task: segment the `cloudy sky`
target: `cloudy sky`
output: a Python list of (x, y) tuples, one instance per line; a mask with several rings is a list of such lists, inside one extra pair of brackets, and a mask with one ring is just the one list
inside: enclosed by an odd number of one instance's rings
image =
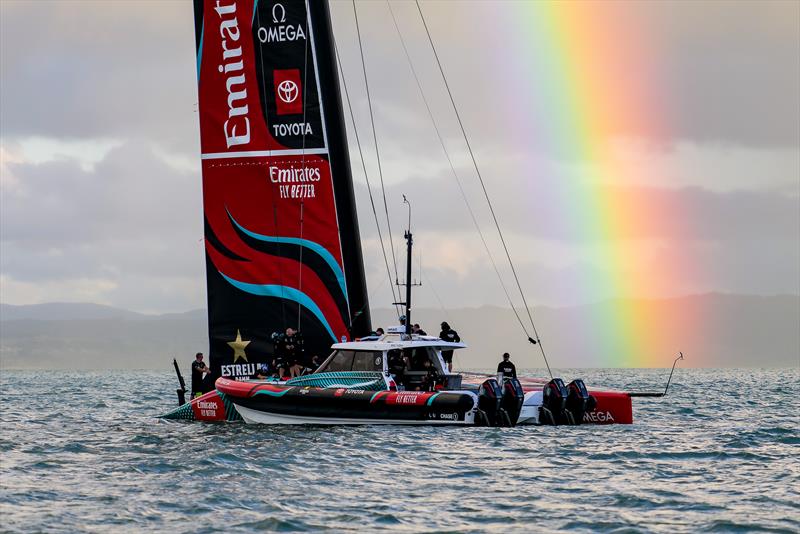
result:
[[(521, 2), (425, 2), (421, 3), (531, 304), (566, 305), (614, 297), (672, 297), (699, 293), (800, 294), (800, 2), (640, 2), (579, 4), (567, 14)], [(146, 312), (182, 311), (205, 306), (198, 120), (192, 8), (190, 1), (80, 2), (0, 0), (0, 301), (15, 304), (60, 301), (91, 301)], [(403, 193), (413, 200), (421, 277), (430, 291), (419, 291), (419, 305), (456, 307), (505, 302), (419, 94), (385, 2), (358, 3), (394, 237), (402, 236)], [(394, 0), (392, 6), (459, 177), (498, 263), (498, 243), (413, 4)], [(336, 37), (373, 185), (378, 183), (351, 3), (334, 1), (331, 8)], [(372, 306), (384, 307), (391, 301), (360, 161), (353, 164)], [(618, 221), (601, 232), (597, 224), (609, 218)]]

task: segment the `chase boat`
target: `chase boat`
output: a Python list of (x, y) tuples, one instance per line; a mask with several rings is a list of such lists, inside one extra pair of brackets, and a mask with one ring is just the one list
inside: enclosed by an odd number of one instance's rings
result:
[[(314, 373), (285, 381), (216, 379), (216, 390), (198, 398), (170, 413), (164, 418), (210, 420), (243, 420), (247, 423), (278, 424), (403, 424), (492, 426), (632, 423), (632, 401), (629, 393), (593, 389), (589, 391), (579, 378), (566, 385), (558, 378), (546, 381), (488, 376), (479, 374), (449, 372), (441, 352), (466, 348), (465, 343), (450, 343), (434, 337), (389, 333), (379, 337), (333, 345), (331, 354)], [(391, 364), (401, 358), (413, 363), (410, 369), (400, 372)]]

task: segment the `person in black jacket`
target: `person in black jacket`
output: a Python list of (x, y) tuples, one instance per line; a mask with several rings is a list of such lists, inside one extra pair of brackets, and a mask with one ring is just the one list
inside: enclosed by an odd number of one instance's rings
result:
[[(441, 325), (440, 339), (450, 342), (460, 342), (461, 340), (457, 332), (451, 328), (447, 322), (442, 322)], [(448, 367), (448, 371), (452, 371), (453, 350), (442, 350), (442, 357)]]
[(516, 378), (516, 371), (515, 366), (510, 360), (510, 353), (503, 353), (503, 360), (498, 365), (497, 370), (497, 374), (502, 373), (504, 377), (509, 378)]
[(203, 360), (203, 353), (197, 352), (195, 361), (191, 365), (192, 374), (191, 372), (191, 388), (192, 392), (191, 394), (192, 398), (199, 396), (206, 391), (206, 385), (204, 381), (204, 374), (210, 373), (210, 369), (208, 368)]

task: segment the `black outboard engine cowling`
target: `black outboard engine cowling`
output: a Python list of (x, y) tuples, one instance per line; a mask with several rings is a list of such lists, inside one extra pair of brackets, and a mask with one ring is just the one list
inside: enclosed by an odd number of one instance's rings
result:
[(567, 387), (568, 393), (565, 405), (567, 416), (570, 424), (580, 425), (583, 421), (585, 413), (594, 409), (596, 405), (596, 399), (589, 394), (584, 382), (580, 379), (574, 379)]
[(521, 385), (517, 378), (505, 378), (503, 385), (503, 396), (501, 406), (506, 412), (510, 421), (510, 426), (516, 426), (524, 401), (524, 393)]
[(554, 378), (543, 387), (543, 401), (540, 409), (539, 424), (559, 425), (568, 423), (568, 418), (565, 412), (568, 391), (561, 378)]
[(483, 411), (486, 415), (489, 426), (502, 426), (503, 422), (503, 410), (501, 406), (502, 398), (502, 391), (497, 381), (493, 378), (489, 378), (483, 382), (479, 390), (478, 408)]

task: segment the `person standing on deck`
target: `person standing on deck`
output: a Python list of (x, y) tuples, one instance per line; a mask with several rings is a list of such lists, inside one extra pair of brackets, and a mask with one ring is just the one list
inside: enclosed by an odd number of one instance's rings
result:
[(503, 353), (503, 360), (498, 364), (497, 371), (498, 374), (502, 373), (505, 378), (516, 378), (516, 371), (515, 366), (510, 360), (510, 353)]
[(300, 376), (303, 368), (301, 364), (303, 356), (302, 338), (299, 332), (290, 327), (286, 329), (282, 347), (283, 352), (289, 367), (289, 371), (290, 377)]
[(205, 373), (210, 373), (210, 369), (208, 368), (203, 360), (203, 354), (198, 351), (194, 362), (192, 362), (191, 385), (191, 397), (194, 398), (204, 393), (206, 389), (203, 378)]
[[(449, 342), (460, 342), (461, 340), (457, 332), (451, 328), (447, 322), (442, 322), (441, 325), (440, 339)], [(443, 359), (447, 365), (449, 372), (452, 372), (452, 368), (453, 350), (443, 350), (442, 355)]]

